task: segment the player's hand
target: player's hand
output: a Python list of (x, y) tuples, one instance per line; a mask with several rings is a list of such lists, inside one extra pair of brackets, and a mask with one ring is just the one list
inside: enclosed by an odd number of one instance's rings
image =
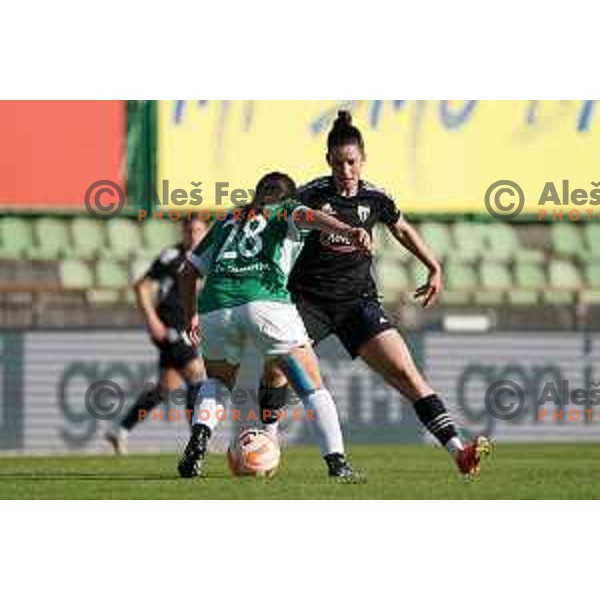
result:
[(153, 341), (157, 343), (162, 343), (167, 339), (168, 333), (168, 329), (159, 319), (155, 319), (148, 324), (148, 328), (150, 336)]
[(189, 329), (188, 330), (188, 335), (191, 342), (194, 346), (198, 346), (201, 338), (200, 323), (199, 319), (198, 314), (194, 314), (191, 320)]
[(440, 267), (437, 267), (430, 270), (428, 277), (427, 283), (417, 289), (414, 295), (415, 298), (420, 300), (422, 307), (426, 308), (430, 306), (435, 302), (442, 290), (442, 272)]
[(367, 253), (371, 253), (372, 247), (371, 239), (368, 233), (365, 229), (361, 228), (353, 228), (350, 233), (350, 237), (353, 244), (354, 245)]

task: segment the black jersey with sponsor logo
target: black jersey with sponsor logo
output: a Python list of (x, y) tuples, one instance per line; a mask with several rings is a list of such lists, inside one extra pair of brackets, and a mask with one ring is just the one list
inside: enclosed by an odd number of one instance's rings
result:
[(182, 244), (164, 249), (154, 261), (148, 270), (145, 276), (159, 283), (159, 289), (158, 302), (156, 308), (158, 316), (167, 327), (181, 331), (184, 327), (184, 311), (177, 283), (177, 277), (180, 266), (185, 261), (187, 254)]
[[(313, 231), (309, 236), (292, 272), (289, 284), (290, 291), (294, 294), (308, 297), (315, 301), (346, 302), (363, 298), (377, 298), (377, 289), (371, 273), (371, 257), (365, 253), (356, 249), (340, 236), (317, 231)], [(360, 181), (357, 194), (353, 197), (345, 197), (338, 194), (331, 176), (316, 179), (299, 189), (299, 199), (302, 204), (314, 209), (319, 209), (336, 217), (341, 221), (354, 227), (364, 227), (372, 237), (373, 226), (378, 223), (393, 225), (399, 220), (401, 214), (395, 203), (386, 193), (366, 182)]]

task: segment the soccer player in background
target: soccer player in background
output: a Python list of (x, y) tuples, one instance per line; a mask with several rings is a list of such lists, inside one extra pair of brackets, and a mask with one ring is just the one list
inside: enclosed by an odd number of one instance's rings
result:
[(307, 422), (312, 428), (331, 477), (345, 481), (358, 481), (345, 456), (343, 438), (336, 407), (330, 394), (323, 384), (317, 360), (304, 326), (287, 290), (288, 278), (308, 231), (315, 228), (342, 238), (362, 253), (370, 250), (370, 238), (364, 230), (349, 226), (320, 211), (311, 212), (295, 201), (296, 187), (292, 179), (282, 173), (270, 173), (259, 180), (252, 204), (229, 214), (226, 220), (217, 222), (191, 255), (182, 270), (180, 281), (187, 321), (196, 307), (196, 281), (200, 273), (206, 279), (198, 303), (202, 334), (201, 346), (208, 379), (201, 386), (192, 421), (192, 434), (177, 467), (180, 475), (186, 478), (201, 474), (208, 441), (219, 422), (219, 415), (234, 388), (242, 356), (247, 343), (253, 343), (265, 360), (263, 379), (269, 383), (273, 379), (287, 378), (307, 410)]
[[(162, 401), (167, 402), (171, 392), (179, 387), (183, 378), (187, 386), (186, 409), (192, 411), (200, 384), (204, 377), (204, 367), (195, 347), (188, 338), (184, 328), (184, 316), (182, 303), (177, 282), (178, 270), (194, 248), (203, 238), (207, 230), (207, 224), (195, 217), (182, 223), (182, 241), (178, 245), (164, 249), (151, 265), (147, 272), (133, 285), (138, 306), (142, 314), (151, 340), (159, 352), (159, 382), (149, 390), (145, 388), (122, 420), (105, 436), (116, 454), (121, 455), (126, 454), (128, 437), (133, 428)], [(158, 297), (155, 302), (155, 289), (158, 283)]]
[[(376, 286), (371, 274), (372, 255), (357, 251), (342, 237), (326, 232), (311, 232), (292, 272), (289, 288), (310, 337), (316, 345), (331, 334), (336, 336), (353, 359), (359, 357), (410, 402), (422, 424), (453, 457), (461, 473), (472, 476), (479, 472), (481, 456), (491, 450), (490, 442), (481, 436), (470, 442), (462, 440), (441, 399), (419, 372), (403, 339), (382, 308)], [(442, 273), (440, 265), (429, 247), (401, 213), (393, 200), (386, 193), (361, 179), (361, 173), (366, 157), (362, 134), (352, 123), (350, 112), (340, 111), (328, 136), (326, 158), (332, 174), (311, 181), (299, 190), (299, 201), (310, 208), (325, 211), (351, 226), (365, 228), (370, 234), (377, 223), (385, 225), (397, 241), (425, 265), (429, 272), (427, 282), (416, 290), (415, 297), (420, 298), (425, 309), (434, 302), (442, 289)], [(261, 409), (269, 409), (272, 415), (285, 404), (286, 384), (284, 379), (274, 382), (262, 382), (259, 394)], [(277, 424), (274, 418), (265, 419), (266, 426), (275, 429)]]

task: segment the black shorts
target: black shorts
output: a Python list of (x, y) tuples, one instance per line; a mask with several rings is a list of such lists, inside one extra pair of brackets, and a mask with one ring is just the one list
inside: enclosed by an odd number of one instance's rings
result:
[(166, 340), (160, 343), (154, 343), (159, 352), (159, 365), (160, 369), (164, 369), (171, 368), (179, 370), (183, 369), (190, 361), (198, 357), (198, 352), (193, 346), (187, 343), (181, 338), (173, 342), (170, 342)]
[(378, 300), (374, 299), (360, 299), (351, 303), (335, 304), (319, 302), (300, 296), (295, 296), (293, 299), (302, 318), (308, 333), (315, 345), (333, 333), (336, 336), (353, 359), (358, 356), (360, 348), (368, 341), (380, 333), (390, 329), (396, 329), (394, 325), (386, 314)]

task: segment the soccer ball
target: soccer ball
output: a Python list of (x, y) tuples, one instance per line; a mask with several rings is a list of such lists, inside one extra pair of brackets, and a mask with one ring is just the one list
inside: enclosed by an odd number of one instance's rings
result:
[(233, 474), (237, 476), (253, 476), (272, 477), (276, 472), (280, 459), (280, 449), (276, 441), (264, 431), (256, 429), (243, 430), (229, 448), (227, 454), (229, 465)]

